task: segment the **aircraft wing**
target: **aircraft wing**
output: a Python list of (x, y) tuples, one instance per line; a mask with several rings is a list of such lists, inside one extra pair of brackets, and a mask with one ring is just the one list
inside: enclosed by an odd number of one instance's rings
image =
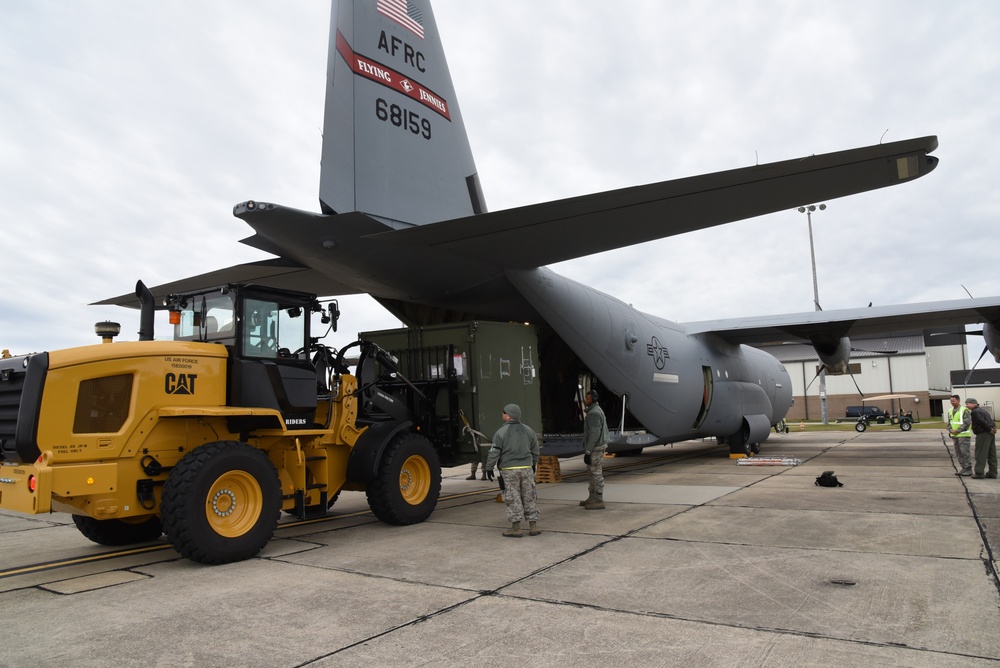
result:
[[(255, 283), (277, 288), (295, 290), (323, 295), (341, 295), (358, 293), (360, 291), (351, 286), (293, 261), (281, 258), (275, 258), (251, 263), (241, 264), (164, 284), (151, 288), (153, 295), (158, 299), (173, 293), (177, 293), (230, 283)], [(139, 309), (140, 303), (134, 292), (96, 302), (90, 305), (118, 305)]]
[(493, 263), (501, 257), (508, 268), (533, 268), (604, 251), (892, 185), (924, 176), (935, 168), (938, 159), (928, 154), (939, 146), (935, 136), (907, 140), (634, 187), (478, 215), (371, 235), (368, 240), (427, 247)]
[[(495, 280), (503, 269), (526, 269), (830, 199), (893, 185), (923, 176), (935, 168), (938, 159), (927, 154), (938, 146), (936, 137), (930, 136), (583, 196), (396, 230), (361, 212), (324, 215), (271, 205), (238, 204), (234, 212), (257, 232), (242, 242), (280, 257), (223, 269), (151, 288), (155, 297), (232, 282), (250, 282), (325, 295), (368, 293), (375, 297), (426, 302), (435, 295), (456, 295)], [(139, 306), (134, 295), (126, 294), (97, 303)]]
[(804, 313), (731, 319), (686, 323), (682, 325), (689, 334), (711, 333), (731, 343), (757, 345), (793, 341), (835, 340), (841, 337), (858, 337), (984, 322), (1000, 323), (1000, 297), (918, 303), (914, 304), (808, 312)]

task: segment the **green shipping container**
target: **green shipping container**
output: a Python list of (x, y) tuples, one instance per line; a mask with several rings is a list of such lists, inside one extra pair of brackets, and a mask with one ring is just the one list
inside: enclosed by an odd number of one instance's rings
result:
[(448, 466), (466, 462), (481, 456), (468, 433), (462, 434), (463, 423), (459, 411), (474, 429), (491, 438), (502, 423), (502, 410), (505, 405), (513, 403), (521, 407), (523, 422), (536, 431), (541, 439), (542, 429), (540, 388), (536, 329), (532, 325), (483, 321), (457, 323), (361, 333), (361, 339), (372, 341), (399, 359), (400, 373), (418, 386), (439, 381), (449, 389), (436, 393), (434, 403), (437, 424), (449, 424), (451, 447), (445, 451)]

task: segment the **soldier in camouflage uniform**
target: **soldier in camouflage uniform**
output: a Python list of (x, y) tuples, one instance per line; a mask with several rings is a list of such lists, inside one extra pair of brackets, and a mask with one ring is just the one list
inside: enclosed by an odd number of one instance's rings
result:
[(516, 404), (509, 404), (503, 408), (504, 423), (493, 438), (485, 466), (485, 471), (492, 471), (495, 466), (499, 467), (503, 483), (503, 496), (508, 520), (512, 526), (501, 534), (507, 537), (522, 537), (520, 523), (525, 518), (529, 523), (529, 535), (534, 536), (542, 533), (538, 526), (539, 512), (537, 508), (534, 471), (539, 459), (539, 448), (537, 436), (533, 430), (520, 422), (521, 410)]
[(605, 505), (603, 500), (604, 482), (602, 462), (610, 438), (605, 415), (598, 403), (599, 397), (596, 390), (591, 390), (586, 393), (584, 401), (586, 414), (584, 420), (583, 437), (584, 461), (588, 468), (589, 478), (588, 490), (589, 498), (579, 503), (587, 510), (604, 509)]
[(955, 474), (962, 476), (971, 476), (973, 472), (971, 452), (971, 413), (969, 409), (960, 405), (960, 396), (956, 394), (951, 396), (950, 401), (952, 408), (948, 415), (949, 425), (949, 433), (953, 439), (955, 453), (959, 462), (960, 470)]

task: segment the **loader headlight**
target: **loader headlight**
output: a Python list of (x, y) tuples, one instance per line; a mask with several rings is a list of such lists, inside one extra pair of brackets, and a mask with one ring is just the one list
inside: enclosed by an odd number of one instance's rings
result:
[(29, 491), (35, 492), (37, 487), (37, 480), (34, 475), (30, 475), (27, 482), (28, 484)]

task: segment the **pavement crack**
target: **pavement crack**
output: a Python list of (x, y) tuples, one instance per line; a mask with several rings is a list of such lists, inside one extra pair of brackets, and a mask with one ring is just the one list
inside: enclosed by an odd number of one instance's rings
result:
[(401, 630), (421, 624), (427, 621), (451, 612), (483, 597), (482, 595), (477, 595), (468, 599), (420, 616), (401, 624), (397, 625), (378, 633), (352, 643), (340, 647), (333, 651), (316, 656), (309, 660), (295, 665), (295, 668), (307, 666), (354, 648), (363, 645)]

